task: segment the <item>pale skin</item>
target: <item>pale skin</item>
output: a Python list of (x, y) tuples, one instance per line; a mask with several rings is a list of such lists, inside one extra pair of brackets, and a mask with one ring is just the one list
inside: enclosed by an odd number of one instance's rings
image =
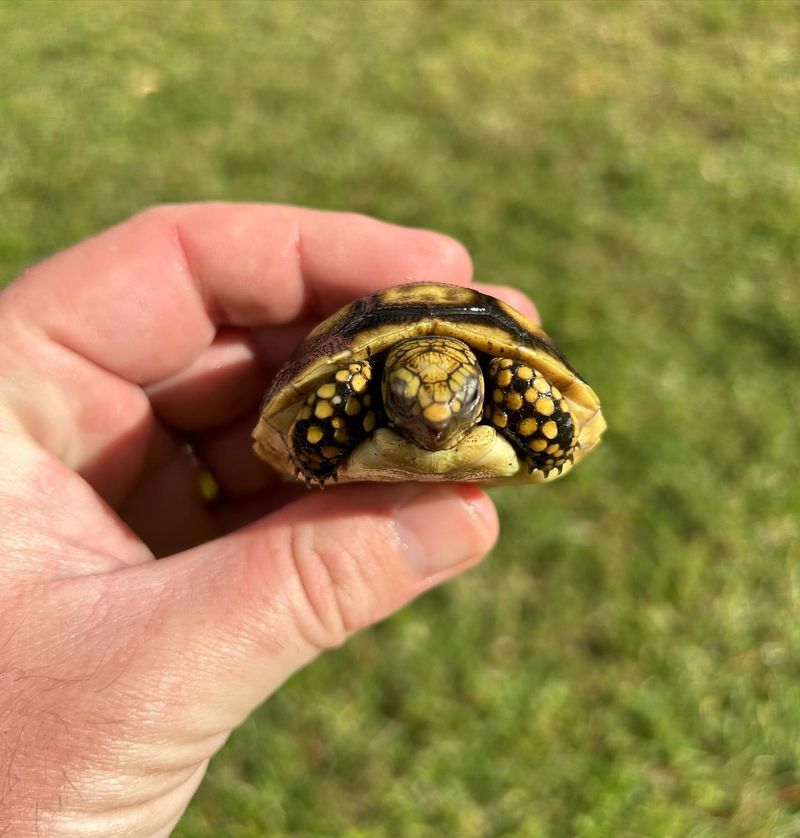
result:
[[(497, 518), (488, 497), (476, 486), (355, 485), (316, 492), (281, 484), (251, 452), (249, 437), (260, 396), (277, 368), (314, 323), (354, 297), (410, 280), (471, 283), (472, 264), (462, 245), (440, 234), (390, 225), (361, 216), (265, 205), (194, 204), (154, 208), (34, 266), (0, 295), (0, 835), (166, 836), (179, 819), (213, 756), (236, 726), (288, 678), (317, 655), (478, 561), (497, 539)], [(215, 504), (205, 503), (197, 489), (198, 460), (190, 457), (187, 440), (223, 490)], [(495, 286), (492, 292), (534, 318), (533, 304), (514, 290)]]

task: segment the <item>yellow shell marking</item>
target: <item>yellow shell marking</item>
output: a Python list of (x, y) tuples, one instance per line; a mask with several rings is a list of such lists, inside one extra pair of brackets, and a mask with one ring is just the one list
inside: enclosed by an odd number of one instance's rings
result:
[(535, 405), (535, 410), (540, 414), (544, 416), (551, 416), (555, 410), (555, 406), (553, 400), (545, 395), (536, 400)]
[(316, 394), (320, 399), (331, 399), (336, 393), (336, 387), (334, 383), (329, 382), (321, 386), (317, 389)]

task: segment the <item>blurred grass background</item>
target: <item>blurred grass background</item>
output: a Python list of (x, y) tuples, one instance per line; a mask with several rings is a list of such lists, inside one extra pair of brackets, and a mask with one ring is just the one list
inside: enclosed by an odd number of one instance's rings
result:
[(800, 413), (800, 4), (787, 2), (431, 2), (1, 2), (0, 12), (0, 277), (6, 282), (28, 264), (155, 202), (204, 199), (265, 200), (353, 210), (452, 233), (468, 245), (481, 280), (513, 283), (535, 297), (550, 332), (603, 398), (610, 429), (602, 447), (568, 480), (543, 489), (494, 491), (503, 520), (503, 538), (489, 562), (321, 660), (299, 676), (232, 736), (176, 833), (181, 836), (800, 836), (800, 503), (798, 421)]

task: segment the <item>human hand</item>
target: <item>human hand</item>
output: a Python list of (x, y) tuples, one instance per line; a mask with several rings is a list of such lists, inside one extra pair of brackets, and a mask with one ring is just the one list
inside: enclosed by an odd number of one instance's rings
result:
[[(209, 759), (250, 711), (315, 654), (397, 609), (416, 595), (474, 563), (491, 547), (497, 533), (496, 513), (476, 486), (354, 485), (311, 492), (282, 484), (251, 453), (249, 436), (266, 383), (313, 323), (350, 299), (410, 279), (469, 283), (472, 265), (463, 247), (442, 235), (392, 226), (359, 216), (259, 205), (202, 204), (153, 208), (32, 268), (0, 295), (0, 730), (0, 822), (14, 835), (165, 835), (176, 823), (205, 772)], [(223, 490), (219, 501), (205, 504), (198, 490), (198, 457)], [(493, 289), (532, 316), (532, 306), (515, 291)]]

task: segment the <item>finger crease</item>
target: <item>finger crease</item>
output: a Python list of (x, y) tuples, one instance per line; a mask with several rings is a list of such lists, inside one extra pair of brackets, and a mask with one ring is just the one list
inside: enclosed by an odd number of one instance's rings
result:
[[(311, 629), (301, 617), (297, 621), (298, 628), (306, 642), (318, 649), (339, 646), (346, 636), (346, 629), (338, 597), (336, 593), (337, 586), (332, 574), (316, 548), (312, 545), (303, 544), (300, 535), (304, 531), (304, 527), (293, 527), (290, 533), (289, 555), (305, 606), (304, 612), (313, 619), (316, 629)], [(314, 590), (316, 573), (320, 574), (318, 589), (322, 592), (322, 602)]]
[(203, 308), (207, 315), (215, 325), (225, 321), (226, 314), (219, 302), (213, 295), (207, 292), (201, 277), (195, 267), (190, 248), (184, 236), (180, 221), (176, 220), (172, 226), (173, 238), (184, 275), (194, 289)]
[(294, 226), (292, 243), (298, 280), (303, 291), (303, 300), (300, 307), (301, 316), (318, 315), (320, 311), (319, 301), (311, 279), (307, 273), (308, 267), (305, 252), (302, 224), (298, 221)]

